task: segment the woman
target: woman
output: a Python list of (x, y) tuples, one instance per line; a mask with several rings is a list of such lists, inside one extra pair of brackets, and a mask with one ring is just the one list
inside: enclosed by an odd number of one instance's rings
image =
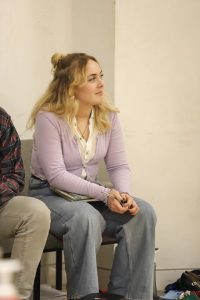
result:
[[(147, 203), (131, 196), (131, 173), (126, 159), (122, 134), (116, 108), (107, 103), (104, 94), (103, 74), (100, 65), (94, 57), (81, 53), (74, 53), (64, 56), (56, 54), (52, 56), (53, 72), (53, 79), (44, 95), (35, 105), (29, 121), (29, 128), (35, 126), (34, 141), (31, 166), (32, 166), (32, 178), (30, 184), (30, 194), (44, 201), (51, 211), (51, 232), (58, 237), (63, 239), (64, 255), (67, 274), (67, 287), (68, 299), (77, 299), (90, 293), (98, 293), (98, 284), (96, 258), (96, 253), (101, 244), (103, 231), (108, 235), (116, 237), (118, 244), (115, 251), (114, 260), (108, 289), (110, 293), (122, 295), (132, 299), (149, 300), (153, 299), (153, 271), (154, 251), (155, 217), (152, 207)], [(90, 204), (83, 201), (75, 202), (69, 202), (53, 192), (55, 188), (74, 193), (85, 195), (100, 200), (96, 203)], [(113, 187), (112, 189), (100, 185), (97, 180), (98, 166), (102, 158), (105, 162)]]

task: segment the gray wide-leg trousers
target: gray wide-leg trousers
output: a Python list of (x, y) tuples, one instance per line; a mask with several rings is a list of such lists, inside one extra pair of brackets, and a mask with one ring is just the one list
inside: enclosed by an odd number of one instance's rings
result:
[(67, 289), (68, 299), (81, 297), (91, 293), (96, 293), (99, 291), (97, 271), (96, 254), (101, 244), (103, 232), (112, 237), (116, 237), (118, 244), (115, 250), (114, 258), (110, 280), (108, 288), (110, 293), (122, 295), (133, 300), (153, 300), (153, 280), (155, 237), (155, 227), (156, 219), (154, 211), (150, 204), (140, 199), (135, 199), (141, 209), (136, 216), (131, 216), (129, 213), (121, 214), (111, 212), (103, 203), (99, 202), (91, 205), (82, 201), (78, 202), (69, 202), (55, 194), (49, 187), (48, 183), (32, 178), (30, 185), (30, 195), (41, 199), (48, 207), (51, 211), (51, 226), (50, 231), (56, 236), (63, 239), (64, 254), (67, 277)]

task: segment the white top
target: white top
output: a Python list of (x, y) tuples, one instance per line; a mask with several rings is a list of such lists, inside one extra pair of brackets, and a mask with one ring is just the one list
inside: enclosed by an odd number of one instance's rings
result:
[(78, 129), (77, 122), (76, 118), (73, 119), (72, 124), (72, 129), (74, 133), (77, 138), (78, 146), (82, 162), (82, 170), (81, 177), (89, 180), (87, 177), (86, 171), (85, 164), (93, 158), (95, 154), (96, 148), (96, 139), (98, 131), (95, 129), (94, 124), (94, 112), (93, 109), (90, 117), (89, 120), (89, 136), (87, 141), (82, 137)]

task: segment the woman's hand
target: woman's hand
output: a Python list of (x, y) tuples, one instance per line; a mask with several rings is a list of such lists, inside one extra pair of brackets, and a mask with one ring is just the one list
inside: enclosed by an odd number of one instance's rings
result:
[(133, 198), (127, 193), (122, 193), (120, 194), (117, 190), (113, 189), (112, 189), (109, 196), (108, 197), (107, 205), (111, 211), (122, 214), (128, 211), (131, 215), (135, 216), (138, 213), (139, 209), (138, 205), (137, 204)]
[(124, 198), (123, 199), (121, 202), (123, 207), (127, 207), (129, 212), (130, 212), (130, 214), (134, 216), (135, 215), (138, 213), (139, 209), (139, 208), (133, 197), (132, 197), (127, 193), (123, 193), (120, 195)]
[(110, 210), (114, 212), (122, 214), (128, 211), (129, 210), (128, 206), (122, 206), (121, 201), (123, 201), (123, 197), (122, 196), (117, 190), (113, 189), (112, 189), (107, 199), (107, 205)]

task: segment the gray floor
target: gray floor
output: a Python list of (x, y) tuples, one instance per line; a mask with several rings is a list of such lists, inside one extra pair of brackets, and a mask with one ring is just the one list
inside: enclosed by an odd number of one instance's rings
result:
[(40, 299), (58, 300), (65, 300), (67, 299), (66, 292), (56, 290), (47, 285), (43, 284), (41, 286), (41, 294)]
[[(67, 297), (66, 292), (62, 291), (59, 291), (45, 284), (42, 284), (41, 287), (41, 295), (40, 299), (43, 299), (46, 300), (44, 299), (48, 300), (46, 299), (53, 300), (67, 300)], [(161, 296), (163, 295), (163, 292), (159, 291), (158, 290), (158, 295)]]

